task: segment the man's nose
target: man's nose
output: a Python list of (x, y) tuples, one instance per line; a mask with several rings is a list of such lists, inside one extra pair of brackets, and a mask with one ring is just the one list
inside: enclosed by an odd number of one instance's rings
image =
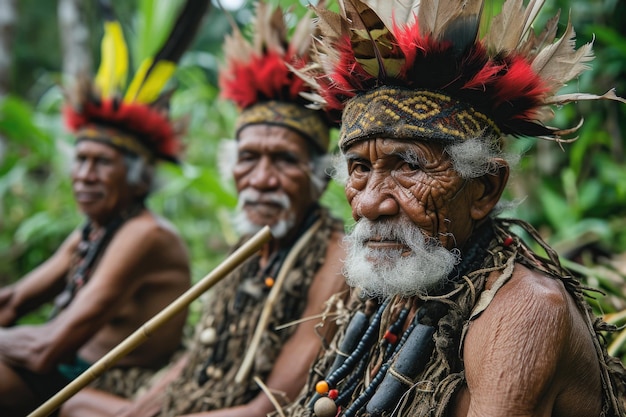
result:
[(250, 175), (250, 185), (255, 188), (261, 190), (270, 189), (274, 189), (278, 187), (280, 183), (278, 175), (279, 175), (278, 169), (269, 157), (262, 157), (254, 168)]
[(97, 172), (95, 164), (93, 161), (84, 161), (77, 164), (74, 175), (76, 179), (79, 179), (85, 181), (92, 181), (97, 179)]
[(362, 217), (372, 220), (376, 220), (381, 218), (394, 216), (399, 213), (399, 205), (394, 195), (395, 189), (393, 179), (390, 175), (382, 173), (376, 173), (370, 178), (365, 188), (356, 195), (352, 202), (352, 210), (354, 219), (357, 220)]

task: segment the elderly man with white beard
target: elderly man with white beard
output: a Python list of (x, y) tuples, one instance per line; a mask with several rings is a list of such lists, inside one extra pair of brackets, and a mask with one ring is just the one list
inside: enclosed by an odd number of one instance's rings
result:
[[(535, 35), (530, 27), (543, 2), (506, 0), (500, 16), (489, 16), (490, 8), (480, 0), (460, 2), (455, 0), (386, 1), (340, 1), (339, 14), (323, 5), (314, 8), (320, 20), (315, 63), (298, 73), (316, 89), (311, 99), (341, 120), (339, 145), (344, 157), (345, 191), (356, 224), (345, 240), (349, 247), (344, 269), (348, 284), (361, 290), (349, 317), (339, 317), (340, 332), (311, 368), (309, 381), (300, 399), (282, 410), (281, 416), (350, 417), (555, 417), (624, 416), (626, 371), (618, 359), (608, 355), (601, 331), (612, 329), (592, 313), (578, 281), (559, 262), (558, 256), (527, 222), (497, 217), (497, 206), (507, 182), (511, 163), (505, 149), (507, 135), (540, 137), (560, 142), (577, 128), (560, 130), (543, 124), (553, 115), (549, 105), (571, 101), (573, 96), (557, 95), (557, 90), (571, 77), (576, 77), (591, 58), (591, 45), (575, 50), (571, 26), (561, 39), (556, 39), (556, 19), (552, 19), (543, 34)], [(611, 92), (601, 96), (578, 94), (575, 99), (621, 99)], [(513, 233), (517, 225), (535, 242), (529, 243)], [(532, 248), (540, 248), (547, 256), (536, 254)]]
[[(344, 235), (343, 223), (317, 202), (327, 186), (329, 127), (322, 112), (305, 107), (305, 101), (299, 94), (307, 89), (304, 83), (297, 81), (288, 66), (306, 62), (307, 45), (293, 45), (285, 50), (287, 30), (281, 26), (264, 27), (269, 21), (273, 26), (282, 21), (282, 11), (259, 2), (255, 30), (257, 50), (246, 44), (242, 34), (236, 30), (225, 46), (227, 64), (220, 74), (222, 96), (233, 101), (242, 110), (236, 122), (236, 139), (233, 153), (224, 151), (220, 155), (220, 163), (225, 165), (232, 156), (230, 173), (234, 179), (239, 199), (234, 225), (242, 235), (240, 244), (266, 225), (270, 226), (273, 239), (211, 290), (190, 346), (184, 356), (131, 403), (91, 389), (84, 390), (68, 401), (62, 410), (62, 416), (131, 416), (136, 417), (184, 415), (262, 417), (273, 409), (270, 394), (284, 401), (293, 400), (305, 384), (309, 366), (319, 351), (324, 338), (332, 339), (334, 326), (317, 327), (320, 315), (326, 311), (326, 301), (335, 295), (337, 299), (345, 298), (349, 292), (341, 273), (342, 261), (345, 256), (341, 242)], [(309, 22), (304, 18), (299, 31), (310, 28)], [(310, 42), (310, 36), (298, 37), (299, 42)], [(250, 55), (238, 53), (243, 49)]]

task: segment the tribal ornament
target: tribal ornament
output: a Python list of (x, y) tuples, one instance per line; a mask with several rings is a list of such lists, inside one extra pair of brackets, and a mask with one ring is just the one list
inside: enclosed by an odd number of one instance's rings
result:
[(582, 100), (610, 99), (626, 102), (611, 90), (601, 96), (583, 93), (558, 95), (560, 88), (587, 69), (593, 55), (591, 43), (575, 49), (575, 32), (570, 22), (561, 38), (556, 38), (558, 15), (549, 20), (541, 33), (535, 34), (533, 24), (545, 0), (530, 0), (526, 8), (521, 0), (506, 0), (498, 16), (490, 17), (484, 0), (415, 0), (409, 1), (367, 0), (339, 0), (340, 14), (335, 13), (321, 6), (313, 7), (319, 17), (320, 34), (316, 46), (315, 63), (297, 72), (316, 92), (306, 96), (316, 105), (326, 108), (337, 121), (343, 111), (340, 145), (344, 149), (355, 141), (378, 135), (389, 134), (396, 138), (431, 138), (448, 141), (462, 140), (480, 135), (499, 141), (503, 135), (528, 136), (564, 141), (581, 126), (561, 130), (544, 124), (555, 116), (551, 106)]
[(274, 124), (289, 128), (306, 138), (320, 151), (326, 152), (329, 142), (329, 133), (325, 112), (306, 108), (309, 103), (302, 93), (310, 92), (311, 88), (301, 79), (295, 75), (292, 69), (301, 69), (310, 63), (311, 42), (314, 26), (309, 13), (300, 20), (289, 41), (285, 20), (286, 12), (279, 7), (274, 9), (262, 0), (256, 4), (256, 14), (252, 30), (254, 38), (249, 42), (233, 23), (233, 33), (226, 37), (223, 48), (225, 57), (225, 63), (219, 74), (219, 83), (222, 97), (231, 101), (242, 111), (236, 122), (236, 136), (245, 127), (252, 124)]
[(169, 100), (174, 90), (164, 91), (166, 85), (173, 75), (178, 61), (191, 42), (209, 4), (209, 0), (186, 0), (169, 35), (156, 55), (143, 61), (123, 95), (128, 71), (128, 51), (120, 23), (116, 19), (109, 1), (101, 0), (100, 5), (104, 15), (104, 34), (101, 47), (101, 62), (95, 80), (79, 78), (66, 94), (66, 104), (64, 108), (65, 121), (69, 129), (74, 132), (78, 141), (86, 139), (102, 141), (129, 152), (149, 157), (148, 160), (161, 159), (177, 162), (181, 149), (180, 137), (184, 129), (184, 123), (169, 120)]

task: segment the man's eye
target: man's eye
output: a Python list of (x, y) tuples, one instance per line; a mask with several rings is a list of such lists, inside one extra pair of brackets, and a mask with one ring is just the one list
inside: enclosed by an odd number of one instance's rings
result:
[(408, 162), (403, 163), (401, 167), (403, 171), (416, 171), (421, 169), (421, 167), (418, 163), (414, 162), (410, 162), (406, 161)]
[(365, 164), (356, 162), (351, 164), (350, 169), (350, 173), (365, 173), (370, 171), (370, 167)]
[(251, 162), (257, 159), (254, 154), (240, 154), (237, 161), (238, 163), (242, 163)]
[(275, 163), (285, 165), (298, 165), (300, 161), (299, 160), (296, 156), (289, 154), (281, 154), (275, 158)]

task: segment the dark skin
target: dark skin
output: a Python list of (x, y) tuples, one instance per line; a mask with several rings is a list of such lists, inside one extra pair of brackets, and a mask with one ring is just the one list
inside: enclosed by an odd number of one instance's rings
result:
[[(470, 325), (463, 348), (463, 355), (467, 385), (460, 390), (451, 407), (451, 415), (455, 417), (578, 417), (599, 415), (601, 404), (600, 371), (591, 336), (580, 312), (560, 282), (517, 264), (509, 282), (500, 289), (487, 309)], [(346, 191), (355, 221), (365, 217), (371, 221), (400, 217), (408, 218), (428, 236), (437, 237), (446, 248), (462, 248), (475, 228), (486, 219), (499, 199), (508, 179), (508, 167), (503, 160), (496, 171), (474, 179), (464, 180), (453, 170), (451, 161), (440, 144), (426, 141), (410, 142), (380, 138), (355, 143), (346, 152), (349, 174)], [(374, 239), (368, 244), (371, 248), (397, 246), (397, 242), (386, 242)], [(487, 289), (491, 286), (499, 274), (493, 273), (488, 280)]]
[[(311, 207), (319, 197), (320, 192), (313, 189), (311, 183), (311, 161), (305, 139), (291, 130), (280, 126), (252, 125), (242, 131), (238, 140), (238, 160), (233, 170), (233, 174), (238, 192), (250, 187), (261, 193), (260, 202), (243, 206), (250, 221), (256, 224), (273, 226), (281, 219), (294, 218), (294, 226), (283, 239), (273, 239), (261, 251), (261, 265), (265, 264), (271, 255), (282, 245), (291, 244), (293, 235)], [(85, 389), (69, 400), (62, 409), (62, 417), (128, 416), (143, 417), (155, 415), (161, 408), (166, 387), (180, 375), (186, 363), (186, 356), (172, 366), (165, 375), (152, 386), (148, 392), (132, 403), (93, 389)], [(334, 329), (327, 326), (316, 332), (315, 327), (319, 320), (306, 320), (298, 325), (295, 332), (283, 347), (265, 384), (274, 392), (284, 393), (287, 398), (294, 399), (305, 384), (310, 365), (319, 351), (321, 343), (318, 332), (328, 339), (332, 336)], [(324, 265), (316, 272), (308, 292), (306, 305), (302, 317), (315, 317), (323, 311), (325, 302), (334, 294), (348, 290), (344, 280), (340, 274), (344, 252), (341, 245), (342, 233), (334, 232), (326, 252)], [(266, 394), (262, 393), (246, 404), (219, 410), (189, 414), (185, 417), (262, 417), (275, 409)], [(292, 209), (286, 210), (265, 202), (264, 193), (282, 192), (288, 197)]]
[[(89, 362), (95, 362), (185, 291), (191, 285), (187, 250), (180, 236), (168, 222), (143, 209), (140, 213), (123, 224), (108, 245), (88, 281), (68, 306), (53, 319), (41, 325), (22, 325), (0, 328), (0, 408), (4, 415), (25, 415), (25, 410), (33, 405), (31, 391), (11, 369), (15, 366), (24, 367), (34, 372), (44, 374), (52, 370), (60, 363), (77, 355)], [(119, 211), (125, 209), (140, 195), (145, 194), (147, 185), (129, 185), (126, 179), (126, 166), (121, 152), (111, 146), (91, 141), (82, 141), (76, 145), (76, 156), (71, 175), (75, 197), (80, 209), (92, 220), (94, 228), (100, 228)], [(45, 301), (49, 301), (63, 288), (72, 255), (80, 240), (80, 233), (76, 231), (70, 235), (53, 256), (14, 285), (2, 289), (0, 293), (0, 325), (7, 326), (14, 324), (17, 319)], [(118, 361), (118, 365), (158, 368), (179, 346), (186, 315), (180, 314), (155, 332), (146, 342)]]

